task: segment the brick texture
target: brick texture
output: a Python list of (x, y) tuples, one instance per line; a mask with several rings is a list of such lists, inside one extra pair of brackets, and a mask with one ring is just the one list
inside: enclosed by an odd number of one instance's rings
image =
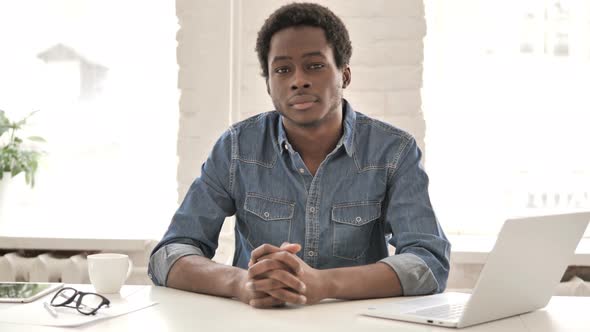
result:
[[(179, 202), (183, 198), (191, 182), (200, 172), (200, 167), (206, 158), (214, 142), (230, 123), (273, 108), (262, 78), (254, 49), (257, 32), (267, 16), (279, 6), (292, 2), (288, 0), (176, 0), (180, 28), (177, 37), (178, 42), (177, 55), (179, 70), (178, 86), (181, 92), (179, 107), (181, 112), (178, 137), (178, 184)], [(353, 55), (351, 61), (352, 83), (343, 93), (356, 110), (392, 124), (408, 131), (415, 136), (420, 147), (424, 149), (425, 123), (421, 108), (423, 41), (426, 31), (423, 2), (414, 0), (325, 0), (316, 2), (327, 6), (340, 16), (349, 30), (353, 46)]]
[[(268, 15), (279, 6), (291, 2), (280, 0), (190, 0), (176, 0), (180, 29), (177, 36), (178, 42), (177, 56), (179, 68), (178, 86), (181, 91), (178, 158), (179, 200), (185, 193), (180, 183), (199, 175), (200, 166), (211, 148), (211, 143), (228, 127), (230, 123), (273, 108), (265, 88), (254, 49), (257, 31)], [(420, 146), (424, 147), (425, 125), (421, 107), (420, 93), (422, 84), (423, 40), (426, 33), (423, 1), (407, 0), (324, 0), (317, 2), (330, 8), (343, 19), (349, 30), (353, 46), (353, 56), (351, 60), (352, 83), (345, 91), (345, 97), (352, 103), (356, 110), (388, 122), (407, 130), (417, 138)], [(183, 147), (188, 142), (192, 144), (191, 148)]]

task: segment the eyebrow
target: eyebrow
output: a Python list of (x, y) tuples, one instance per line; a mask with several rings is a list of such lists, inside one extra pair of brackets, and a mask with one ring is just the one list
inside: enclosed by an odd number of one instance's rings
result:
[[(325, 58), (325, 56), (322, 52), (318, 51), (312, 51), (314, 52), (309, 52), (302, 55), (303, 58), (308, 57), (315, 56), (319, 56), (323, 58)], [(292, 57), (288, 56), (275, 56), (272, 61), (271, 63), (282, 60), (292, 60)]]

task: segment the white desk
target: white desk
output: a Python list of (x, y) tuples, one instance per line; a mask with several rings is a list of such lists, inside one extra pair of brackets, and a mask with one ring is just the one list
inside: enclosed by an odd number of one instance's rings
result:
[[(151, 287), (142, 294), (147, 298), (160, 303), (139, 311), (77, 328), (58, 329), (56, 328), (0, 323), (0, 332), (31, 331), (171, 331), (253, 331), (262, 332), (267, 331), (280, 332), (337, 331), (341, 332), (352, 331), (415, 331), (455, 331), (455, 329), (399, 322), (362, 316), (356, 312), (372, 303), (386, 301), (395, 301), (400, 299), (388, 299), (353, 301), (329, 301), (311, 306), (292, 306), (276, 309), (255, 309), (235, 300), (197, 294), (159, 287)], [(519, 316), (462, 329), (457, 331), (532, 331), (536, 332), (553, 331), (590, 331), (590, 297), (554, 297), (546, 308)], [(0, 305), (0, 310), (6, 307), (5, 303)]]

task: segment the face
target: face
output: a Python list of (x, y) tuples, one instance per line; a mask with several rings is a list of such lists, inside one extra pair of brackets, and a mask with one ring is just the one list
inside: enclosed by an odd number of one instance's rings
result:
[(332, 48), (327, 42), (322, 28), (302, 26), (283, 29), (274, 34), (271, 39), (268, 57), (269, 69), (269, 76), (267, 82), (268, 91), (277, 110), (283, 115), (284, 123), (287, 128), (294, 126), (303, 127), (317, 127), (328, 123), (341, 122), (342, 118), (341, 106), (342, 102), (342, 90), (350, 81), (350, 70), (348, 66), (339, 70), (336, 65)]

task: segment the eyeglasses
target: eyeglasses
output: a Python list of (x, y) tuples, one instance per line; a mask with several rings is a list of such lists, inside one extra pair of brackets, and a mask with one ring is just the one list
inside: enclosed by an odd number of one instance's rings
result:
[(109, 307), (110, 301), (105, 297), (99, 294), (93, 293), (82, 292), (70, 287), (65, 287), (58, 291), (51, 300), (50, 305), (54, 307), (62, 307), (75, 308), (79, 312), (85, 315), (94, 315), (103, 306)]

